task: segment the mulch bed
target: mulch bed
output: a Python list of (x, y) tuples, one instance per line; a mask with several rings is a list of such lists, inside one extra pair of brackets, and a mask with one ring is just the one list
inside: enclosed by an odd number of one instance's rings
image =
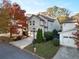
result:
[(0, 39), (0, 43), (6, 43), (10, 42), (10, 38), (9, 37), (5, 37), (1, 36)]

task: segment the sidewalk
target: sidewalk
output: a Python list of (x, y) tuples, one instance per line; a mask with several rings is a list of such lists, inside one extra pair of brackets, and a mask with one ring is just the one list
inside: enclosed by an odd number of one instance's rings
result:
[(10, 33), (3, 33), (1, 34), (0, 35), (1, 36), (9, 37), (10, 35)]
[(29, 37), (18, 41), (10, 42), (11, 45), (12, 43), (12, 45), (17, 47), (21, 49), (22, 49), (31, 44), (33, 40), (33, 37)]

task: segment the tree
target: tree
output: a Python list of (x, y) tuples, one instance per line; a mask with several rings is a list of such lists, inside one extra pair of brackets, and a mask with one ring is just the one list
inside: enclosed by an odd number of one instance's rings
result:
[(76, 20), (78, 19), (79, 15), (79, 13), (78, 13), (73, 16), (71, 16), (71, 19)]
[(52, 7), (51, 7), (47, 9), (48, 15), (51, 16), (53, 15), (53, 11), (52, 13), (53, 9)]
[[(3, 32), (9, 32), (9, 26), (8, 25), (10, 21), (9, 9), (11, 5), (11, 2), (10, 4), (8, 0), (4, 1), (6, 0), (2, 0), (0, 4), (1, 4), (0, 9), (0, 31)], [(6, 5), (5, 6), (5, 4), (6, 4)], [(5, 7), (5, 8), (4, 9), (4, 7)]]
[[(12, 21), (11, 24), (10, 28), (11, 26), (10, 31), (10, 36), (12, 36), (12, 34), (15, 34), (13, 33), (17, 34), (17, 28), (19, 28), (20, 27), (21, 29), (29, 27), (28, 26), (26, 23), (27, 19), (25, 15), (25, 13), (26, 11), (21, 9), (19, 5), (17, 3), (13, 3), (15, 4), (12, 4), (11, 8), (9, 10), (9, 14), (11, 18)], [(19, 25), (20, 25), (22, 26), (18, 26)], [(14, 21), (16, 22), (13, 22)], [(14, 23), (16, 24), (13, 24)], [(13, 31), (13, 29), (14, 29), (14, 30)]]
[(44, 40), (43, 41), (43, 36), (42, 29), (38, 29), (36, 38), (36, 42), (39, 43), (43, 42)]
[(65, 22), (65, 21), (70, 19), (69, 18), (68, 16), (58, 16), (57, 18), (61, 24), (62, 23)]
[(7, 9), (0, 8), (2, 9), (0, 11), (1, 11), (0, 16), (0, 31), (3, 32), (9, 32), (9, 26), (8, 25), (10, 21), (10, 17)]
[(69, 16), (70, 13), (69, 10), (65, 9), (66, 8), (62, 8), (55, 6), (53, 7), (51, 7), (47, 9), (47, 11), (49, 15), (49, 16), (58, 17), (63, 15), (64, 16)]

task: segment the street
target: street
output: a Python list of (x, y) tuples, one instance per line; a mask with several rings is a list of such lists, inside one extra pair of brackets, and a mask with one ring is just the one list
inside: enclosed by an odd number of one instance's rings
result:
[(41, 59), (36, 56), (31, 54), (31, 53), (20, 50), (20, 49), (8, 44), (0, 44), (0, 59)]

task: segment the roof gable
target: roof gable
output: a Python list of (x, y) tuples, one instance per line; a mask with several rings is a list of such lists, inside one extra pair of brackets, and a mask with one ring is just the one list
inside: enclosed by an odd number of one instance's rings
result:
[[(30, 21), (31, 18), (36, 17), (42, 21), (44, 21), (45, 23), (46, 20), (50, 22), (53, 22), (58, 19), (54, 19), (47, 16), (39, 15), (32, 15), (29, 19)], [(58, 22), (59, 22), (59, 21), (58, 20)]]
[(55, 19), (53, 19), (47, 16), (39, 15), (37, 16), (42, 16), (39, 18), (43, 18), (42, 17), (46, 20), (52, 22), (54, 22)]
[(29, 20), (34, 17), (36, 17), (36, 15), (31, 15), (33, 16), (29, 17)]
[(29, 20), (34, 17), (35, 17), (41, 20), (42, 21), (43, 21), (45, 20), (41, 18), (37, 15), (32, 15), (29, 19)]

